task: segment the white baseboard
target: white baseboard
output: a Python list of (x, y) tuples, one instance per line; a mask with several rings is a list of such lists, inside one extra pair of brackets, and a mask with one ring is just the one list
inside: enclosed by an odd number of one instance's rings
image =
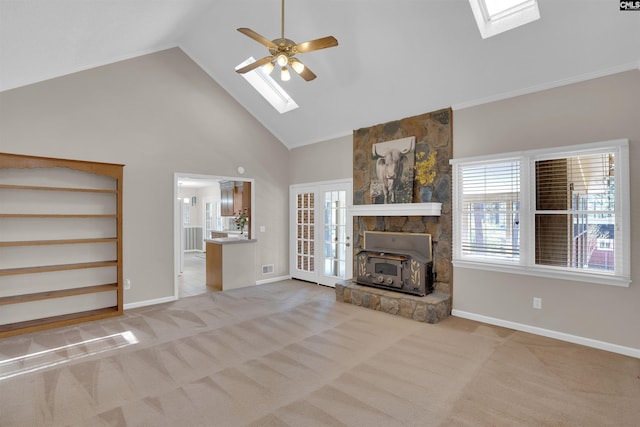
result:
[[(164, 303), (176, 301), (179, 299), (174, 296), (170, 296), (156, 299), (124, 304), (124, 310), (147, 306)], [(291, 279), (291, 276), (282, 276), (256, 281), (255, 285), (260, 285), (280, 281)]]
[(136, 308), (163, 303), (176, 301), (177, 299), (174, 295), (169, 297), (165, 297), (151, 300), (147, 300), (138, 302), (124, 304), (123, 308), (126, 310)]
[(260, 285), (270, 283), (291, 279), (291, 276), (278, 276), (280, 277), (275, 277), (267, 279), (260, 280), (256, 281), (256, 285)]
[(509, 321), (454, 309), (451, 314), (454, 316), (474, 320), (480, 322), (503, 327), (551, 338), (612, 352), (640, 359), (640, 349), (633, 348), (610, 343), (574, 335)]

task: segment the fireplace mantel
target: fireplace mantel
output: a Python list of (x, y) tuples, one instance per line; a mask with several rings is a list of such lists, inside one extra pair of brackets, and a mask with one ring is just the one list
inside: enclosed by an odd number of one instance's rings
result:
[(441, 203), (404, 203), (402, 204), (381, 204), (353, 205), (348, 207), (348, 212), (354, 216), (441, 216)]

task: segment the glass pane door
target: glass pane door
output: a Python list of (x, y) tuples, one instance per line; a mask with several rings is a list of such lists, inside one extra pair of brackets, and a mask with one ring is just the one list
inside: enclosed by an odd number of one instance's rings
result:
[(291, 186), (291, 226), (290, 273), (292, 277), (334, 287), (335, 282), (351, 278), (352, 252), (351, 242), (352, 220), (348, 215), (347, 208), (351, 202), (351, 181), (336, 182)]
[(296, 212), (295, 217), (296, 225), (295, 248), (296, 255), (295, 258), (295, 269), (297, 270), (299, 278), (307, 280), (315, 276), (315, 211), (315, 194), (312, 192), (306, 192), (296, 194)]
[(346, 190), (340, 190), (336, 191), (324, 191), (324, 232), (323, 236), (324, 240), (324, 269), (323, 274), (330, 279), (346, 279), (347, 247), (349, 237), (346, 232), (347, 220)]

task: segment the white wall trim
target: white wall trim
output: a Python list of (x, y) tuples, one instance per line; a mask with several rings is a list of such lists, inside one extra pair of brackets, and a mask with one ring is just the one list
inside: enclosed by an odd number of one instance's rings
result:
[(640, 359), (640, 349), (633, 348), (588, 338), (565, 333), (542, 328), (486, 316), (454, 309), (452, 315), (458, 317), (507, 328), (538, 335), (573, 343), (624, 355)]
[[(628, 288), (631, 283), (631, 279), (629, 275), (617, 276), (611, 274), (601, 273), (594, 271), (585, 272), (579, 271), (567, 270), (563, 267), (543, 266), (536, 265), (532, 266), (522, 265), (514, 263), (502, 262), (497, 262), (493, 260), (485, 260), (479, 259), (475, 260), (459, 259), (455, 258), (452, 262), (454, 267), (459, 268), (471, 269), (538, 277), (549, 278), (602, 285)], [(628, 255), (631, 250), (625, 249)], [(523, 252), (521, 247), (521, 257)]]
[(579, 75), (564, 79), (512, 91), (487, 97), (455, 104), (450, 107), (455, 111), (465, 109), (508, 99), (523, 95), (539, 92), (550, 89), (590, 80), (623, 72), (640, 69), (640, 61), (637, 61), (602, 70)]
[(178, 299), (174, 296), (165, 297), (156, 299), (142, 301), (124, 304), (124, 310), (159, 304), (164, 303), (176, 301)]
[(292, 279), (290, 275), (285, 275), (287, 276), (282, 276), (265, 279), (260, 280), (256, 281), (255, 285), (260, 285), (281, 281), (288, 280)]

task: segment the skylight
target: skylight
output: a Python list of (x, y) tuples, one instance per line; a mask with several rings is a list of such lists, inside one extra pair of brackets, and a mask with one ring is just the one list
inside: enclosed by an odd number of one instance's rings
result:
[[(264, 71), (264, 67), (259, 67), (251, 71), (241, 74), (280, 114), (293, 110), (299, 107), (286, 91), (268, 74)], [(237, 70), (256, 61), (254, 57), (250, 57), (234, 68)]]
[(536, 0), (469, 0), (473, 12), (482, 37), (487, 38), (531, 22), (540, 18), (537, 2)]

